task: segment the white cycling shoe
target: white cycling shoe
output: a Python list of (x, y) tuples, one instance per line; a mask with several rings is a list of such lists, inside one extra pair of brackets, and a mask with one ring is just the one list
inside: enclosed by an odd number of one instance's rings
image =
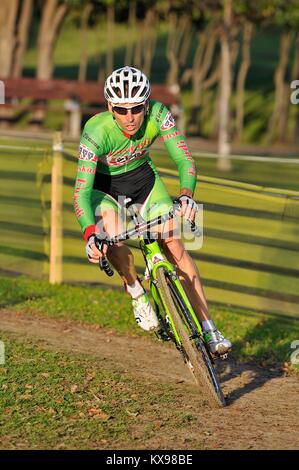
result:
[(206, 343), (211, 353), (220, 356), (225, 355), (231, 350), (232, 346), (231, 342), (227, 339), (216, 329), (214, 330), (210, 330), (203, 332), (203, 336)]
[(145, 293), (132, 301), (133, 310), (136, 322), (142, 329), (146, 331), (150, 331), (155, 329), (159, 326), (159, 322), (156, 314), (151, 304), (147, 294)]

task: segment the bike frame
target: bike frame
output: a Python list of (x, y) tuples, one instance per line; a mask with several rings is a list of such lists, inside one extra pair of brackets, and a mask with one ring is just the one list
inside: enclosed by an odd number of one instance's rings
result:
[(172, 264), (166, 260), (157, 241), (146, 242), (143, 237), (140, 237), (140, 247), (143, 253), (150, 276), (150, 285), (152, 296), (156, 304), (161, 304), (162, 302), (163, 307), (167, 314), (176, 340), (179, 345), (181, 344), (180, 338), (177, 332), (170, 313), (165, 302), (158, 285), (156, 273), (158, 268), (162, 267), (172, 281), (186, 306), (191, 317), (198, 330), (198, 332), (201, 336), (202, 332), (201, 326), (191, 305), (189, 300), (177, 275)]

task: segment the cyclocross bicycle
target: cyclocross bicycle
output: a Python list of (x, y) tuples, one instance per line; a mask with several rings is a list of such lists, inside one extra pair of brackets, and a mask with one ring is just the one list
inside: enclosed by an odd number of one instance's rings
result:
[[(169, 214), (157, 217), (149, 221), (140, 221), (140, 215), (133, 204), (128, 205), (132, 201), (128, 198), (125, 202), (130, 215), (134, 223), (133, 228), (114, 237), (105, 239), (104, 243), (110, 246), (120, 241), (126, 240), (134, 236), (138, 236), (140, 248), (144, 257), (146, 268), (146, 277), (150, 283), (150, 288), (156, 311), (160, 324), (160, 330), (155, 334), (164, 341), (172, 340), (192, 374), (195, 381), (202, 391), (211, 406), (225, 406), (225, 399), (214, 366), (215, 357), (211, 355), (204, 341), (201, 326), (172, 264), (167, 261), (161, 250), (158, 241), (149, 237), (150, 229), (174, 217), (176, 210), (180, 206), (175, 202)], [(100, 267), (108, 276), (112, 276), (114, 272), (106, 258), (102, 257), (99, 261)], [(193, 221), (190, 228), (197, 236), (201, 233)], [(96, 242), (97, 247), (101, 249), (103, 240), (97, 237)]]

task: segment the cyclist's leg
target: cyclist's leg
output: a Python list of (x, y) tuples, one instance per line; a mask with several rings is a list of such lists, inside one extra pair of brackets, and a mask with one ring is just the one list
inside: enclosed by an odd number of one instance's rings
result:
[[(173, 206), (172, 200), (166, 189), (164, 184), (158, 174), (156, 172), (155, 182), (153, 187), (145, 201), (140, 205), (139, 210), (142, 217), (147, 221), (155, 218), (162, 215), (168, 214), (170, 210)], [(152, 228), (150, 234), (151, 238), (155, 239), (163, 234), (164, 237), (173, 236), (179, 236), (179, 234), (176, 219), (168, 220), (162, 224)]]
[(218, 331), (211, 318), (208, 311), (208, 307), (207, 303), (201, 282), (199, 272), (195, 263), (184, 247), (183, 243), (179, 239), (169, 238), (162, 240), (162, 245), (165, 253), (170, 262), (176, 264), (178, 268), (177, 271), (185, 291), (197, 317), (202, 326), (204, 339), (209, 348), (211, 353), (222, 355), (226, 354), (231, 348), (231, 342), (227, 339)]
[[(108, 259), (118, 272), (124, 283), (126, 291), (131, 295), (133, 311), (136, 321), (140, 327), (147, 331), (157, 328), (159, 324), (156, 314), (142, 285), (138, 278), (135, 267), (133, 255), (130, 249), (122, 242), (121, 241), (109, 248), (107, 254)], [(94, 190), (92, 196), (92, 203), (95, 213), (97, 229), (99, 233), (105, 233), (112, 237), (124, 231), (124, 225), (121, 216), (121, 207), (113, 197), (101, 191)]]
[[(97, 190), (93, 190), (92, 195), (92, 205), (94, 210), (97, 229), (99, 233), (105, 233), (111, 237), (115, 236), (124, 230), (124, 225), (121, 216), (121, 207), (115, 199), (109, 195), (103, 192)], [(131, 285), (137, 280), (137, 274), (135, 268), (133, 255), (130, 249), (123, 243), (120, 242), (109, 248), (107, 254), (108, 259), (117, 271), (125, 284)]]
[[(207, 303), (202, 286), (198, 270), (192, 258), (185, 249), (183, 244), (179, 237), (179, 228), (174, 218), (163, 225), (155, 229), (155, 232), (158, 232), (160, 241), (164, 250), (165, 254), (171, 263), (175, 264), (178, 268), (178, 274), (188, 297), (200, 322), (210, 319)], [(147, 199), (140, 210), (142, 216), (147, 220), (149, 220), (159, 215), (167, 214), (172, 206), (172, 201), (159, 175), (156, 175), (156, 180), (153, 188)]]
[(194, 261), (186, 250), (181, 240), (176, 238), (161, 239), (164, 252), (170, 262), (171, 262), (177, 266), (177, 272), (188, 297), (199, 321), (202, 322), (207, 320), (211, 320), (208, 310), (207, 300), (205, 296), (198, 269)]

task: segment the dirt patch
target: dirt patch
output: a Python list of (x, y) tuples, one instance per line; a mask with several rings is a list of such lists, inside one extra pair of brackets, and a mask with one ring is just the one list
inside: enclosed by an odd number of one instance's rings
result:
[[(48, 319), (35, 315), (26, 315), (0, 309), (0, 330), (13, 333), (23, 338), (34, 338), (40, 341), (45, 348), (69, 352), (91, 354), (107, 367), (117, 364), (119, 370), (146, 381), (157, 382), (165, 382), (175, 385), (182, 396), (181, 410), (196, 416), (198, 420), (190, 423), (188, 437), (185, 430), (177, 429), (174, 435), (168, 435), (162, 430), (158, 431), (144, 443), (133, 442), (131, 448), (168, 449), (192, 449), (200, 434), (202, 447), (210, 449), (299, 449), (298, 425), (299, 411), (298, 403), (299, 379), (294, 376), (286, 377), (280, 367), (263, 368), (252, 364), (238, 364), (232, 360), (219, 363), (219, 372), (224, 392), (229, 405), (225, 409), (212, 410), (206, 407), (193, 382), (191, 375), (173, 346), (168, 344), (161, 344), (146, 337), (137, 337), (126, 335), (119, 335), (114, 332), (92, 326), (78, 324), (74, 322)], [(139, 431), (136, 426), (137, 436)]]

